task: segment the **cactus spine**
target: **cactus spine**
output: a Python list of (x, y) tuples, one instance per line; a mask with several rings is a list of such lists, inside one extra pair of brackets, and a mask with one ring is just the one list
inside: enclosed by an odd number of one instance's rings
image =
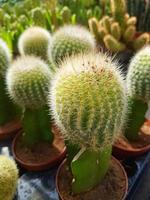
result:
[[(109, 159), (111, 155), (111, 146), (119, 131), (121, 130), (124, 119), (124, 113), (126, 109), (126, 98), (124, 84), (120, 74), (116, 68), (117, 63), (112, 63), (111, 59), (104, 55), (93, 53), (83, 54), (68, 59), (63, 62), (60, 69), (56, 74), (54, 79), (51, 84), (50, 97), (50, 105), (56, 125), (60, 128), (65, 139), (73, 145), (77, 145), (81, 150), (76, 153), (75, 157), (73, 156), (70, 164), (74, 180), (72, 184), (72, 189), (74, 193), (79, 193), (91, 189), (101, 181), (107, 171), (109, 164)], [(70, 153), (68, 149), (68, 155)]]
[(19, 51), (21, 55), (32, 55), (37, 56), (46, 61), (48, 61), (48, 47), (51, 42), (51, 36), (49, 32), (42, 28), (38, 27), (31, 27), (29, 28), (23, 32), (19, 39), (18, 46)]
[(13, 160), (10, 159), (5, 156), (1, 155), (0, 156), (0, 199), (11, 200), (13, 199), (16, 191), (18, 176), (18, 170), (16, 165)]
[(84, 27), (72, 25), (67, 25), (61, 28), (57, 31), (55, 33), (53, 36), (52, 43), (49, 48), (49, 56), (50, 58), (51, 56), (55, 63), (58, 63), (62, 61), (66, 56), (70, 56), (74, 54), (78, 54), (82, 52), (86, 52), (94, 49), (95, 47), (95, 41), (93, 37), (88, 30), (87, 31)]
[(31, 146), (41, 139), (45, 141), (52, 141), (53, 137), (49, 129), (50, 118), (48, 115), (46, 105), (47, 99), (47, 95), (49, 82), (51, 78), (51, 73), (48, 67), (48, 65), (38, 58), (26, 56), (16, 60), (8, 71), (7, 76), (7, 87), (10, 97), (19, 105), (25, 110), (23, 114), (23, 119), (22, 121), (25, 134), (23, 138), (26, 145)]
[(140, 137), (138, 133), (141, 127), (145, 120), (145, 114), (148, 108), (148, 103), (150, 100), (150, 47), (148, 46), (147, 46), (137, 53), (133, 59), (132, 59), (127, 76), (127, 86), (129, 97), (129, 124), (125, 132), (126, 135), (128, 139), (132, 140), (136, 140)]

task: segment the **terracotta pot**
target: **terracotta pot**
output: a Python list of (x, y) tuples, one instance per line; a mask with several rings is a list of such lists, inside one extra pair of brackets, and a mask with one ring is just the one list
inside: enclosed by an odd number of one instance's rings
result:
[[(113, 146), (113, 154), (116, 158), (121, 159), (125, 158), (136, 157), (141, 155), (149, 151), (150, 151), (150, 120), (146, 120), (144, 124), (141, 128), (141, 129), (140, 133), (141, 131), (142, 138), (145, 138), (142, 140), (147, 142), (147, 144), (145, 145), (137, 148), (131, 144), (136, 144), (132, 142), (129, 143), (129, 145), (132, 145), (132, 148), (128, 148), (127, 146), (116, 143)], [(140, 144), (140, 140), (138, 143)]]
[[(118, 168), (116, 172), (118, 175), (118, 170), (120, 171), (122, 175), (121, 176), (121, 180), (124, 181), (124, 185), (122, 186), (120, 187), (122, 187), (122, 191), (123, 191), (119, 198), (116, 199), (119, 200), (124, 200), (126, 197), (128, 189), (128, 179), (125, 171), (123, 167), (119, 161), (113, 157), (111, 158), (111, 162), (115, 163), (115, 168)], [(66, 164), (67, 166), (67, 160), (65, 159), (59, 167), (56, 175), (56, 187), (59, 197), (60, 200), (70, 200), (68, 199), (63, 197), (63, 193), (60, 189), (59, 187), (60, 185), (60, 179), (62, 176), (61, 177), (61, 172), (65, 167)], [(87, 199), (88, 198), (81, 196), (83, 197), (79, 196), (82, 194), (79, 194), (77, 198), (76, 194), (75, 196), (71, 196), (71, 200), (81, 199), (82, 197), (82, 200), (87, 200)], [(109, 197), (104, 199), (104, 200), (108, 199), (106, 200), (113, 200), (111, 195), (109, 193), (109, 187), (106, 187), (106, 191), (108, 191), (108, 193), (107, 193)], [(91, 194), (90, 196), (92, 196), (92, 198), (88, 199), (89, 200), (95, 200), (95, 196), (94, 198)], [(88, 197), (91, 191), (89, 191), (85, 193)], [(71, 195), (71, 191), (68, 192), (69, 196)], [(98, 193), (99, 196), (102, 196), (100, 195), (104, 192), (100, 193), (102, 192)], [(64, 177), (69, 177), (67, 175), (65, 176), (63, 173)], [(66, 188), (67, 191), (68, 189), (68, 187), (64, 187)], [(110, 186), (111, 184), (109, 183), (108, 185)], [(104, 185), (102, 188), (104, 189)], [(111, 176), (111, 175), (112, 174), (108, 175)], [(95, 188), (94, 189), (95, 191)]]
[(16, 120), (18, 119), (14, 120), (8, 123), (3, 126), (0, 126), (0, 140), (9, 139), (14, 137), (17, 132), (21, 129), (21, 125), (20, 120)]
[[(49, 146), (50, 149), (51, 147), (51, 152), (53, 151), (54, 153), (50, 153), (53, 155), (49, 155), (46, 151), (45, 153), (43, 152), (46, 158), (44, 161), (39, 161), (40, 157), (39, 156), (41, 155), (36, 154), (37, 158), (37, 161), (33, 161), (28, 159), (28, 154), (26, 158), (18, 151), (18, 146), (20, 139), (22, 135), (22, 132), (19, 132), (14, 139), (12, 145), (12, 149), (13, 155), (16, 161), (24, 168), (29, 171), (40, 171), (45, 170), (56, 165), (57, 164), (61, 163), (61, 161), (65, 158), (66, 154), (66, 149), (62, 136), (60, 136), (60, 132), (56, 131), (56, 129), (53, 130), (54, 134), (54, 140), (52, 145), (47, 143), (42, 142), (44, 143), (41, 146), (39, 143), (39, 149), (41, 149), (42, 151), (43, 146)], [(37, 145), (35, 146), (36, 150), (38, 148)], [(27, 148), (26, 148), (28, 152), (28, 150), (31, 151)], [(56, 154), (56, 150), (57, 148), (57, 152)], [(33, 156), (34, 158), (34, 153)], [(42, 154), (41, 157), (42, 159)]]

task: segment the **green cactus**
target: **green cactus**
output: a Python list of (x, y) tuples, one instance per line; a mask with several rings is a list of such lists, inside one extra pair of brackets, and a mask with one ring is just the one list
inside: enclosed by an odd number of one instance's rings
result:
[(61, 11), (61, 14), (63, 21), (64, 24), (69, 24), (71, 20), (71, 10), (66, 6), (65, 5)]
[(16, 117), (17, 113), (17, 110), (9, 98), (7, 94), (5, 82), (5, 76), (6, 72), (10, 65), (11, 59), (11, 54), (7, 46), (4, 41), (0, 39), (0, 125), (2, 126), (4, 125), (11, 120), (12, 120)]
[(50, 45), (49, 52), (49, 56), (50, 58), (51, 56), (55, 63), (58, 63), (62, 61), (66, 56), (70, 56), (73, 54), (78, 54), (82, 52), (85, 52), (93, 50), (95, 47), (95, 41), (93, 36), (83, 27), (75, 25), (66, 25), (58, 30), (53, 36), (52, 41), (52, 45)]
[(31, 10), (31, 15), (35, 26), (39, 26), (45, 28), (46, 26), (46, 21), (42, 8), (38, 7)]
[(0, 156), (0, 199), (7, 200), (12, 200), (14, 197), (16, 191), (18, 178), (18, 170), (16, 165), (14, 161), (5, 156), (1, 155)]
[(150, 35), (148, 33), (144, 33), (142, 34), (138, 37), (137, 37), (133, 43), (133, 46), (135, 50), (141, 49), (141, 48), (147, 44), (149, 44), (150, 40)]
[[(112, 144), (118, 134), (121, 130), (124, 119), (124, 114), (126, 111), (126, 97), (123, 79), (117, 69), (119, 67), (116, 63), (112, 63), (111, 58), (98, 53), (90, 53), (86, 54), (82, 54), (66, 59), (62, 64), (60, 69), (56, 74), (54, 79), (51, 84), (51, 88), (49, 97), (50, 99), (50, 110), (52, 110), (52, 114), (56, 124), (60, 129), (66, 141), (67, 140), (70, 144), (68, 150), (68, 155), (71, 161), (70, 165), (73, 176), (72, 187), (73, 193), (78, 193), (88, 191), (97, 185), (104, 177), (108, 169), (111, 152)], [(70, 148), (71, 144), (73, 148)], [(76, 146), (79, 148), (74, 148)]]
[(25, 56), (16, 60), (8, 71), (6, 79), (7, 84), (7, 88), (10, 96), (14, 101), (17, 104), (24, 109), (23, 117), (22, 121), (25, 134), (23, 136), (23, 140), (26, 145), (31, 146), (35, 144), (36, 142), (40, 140), (52, 142), (54, 136), (50, 132), (50, 116), (49, 118), (46, 104), (47, 100), (48, 87), (51, 77), (51, 73), (48, 67), (48, 65), (38, 58), (30, 56)]
[(129, 26), (128, 27), (125, 32), (124, 31), (123, 37), (126, 43), (128, 43), (132, 41), (133, 41), (134, 38), (136, 33), (136, 29), (135, 26), (131, 25)]
[(32, 55), (37, 56), (46, 61), (48, 60), (48, 54), (47, 56), (48, 47), (51, 42), (51, 36), (49, 32), (42, 28), (38, 27), (31, 27), (29, 28), (23, 32), (19, 39), (18, 46), (19, 51), (21, 55)]
[(129, 69), (127, 76), (127, 86), (129, 97), (129, 116), (128, 118), (129, 122), (128, 126), (125, 131), (125, 134), (128, 139), (132, 140), (136, 140), (140, 137), (138, 133), (141, 127), (145, 120), (145, 114), (148, 108), (148, 103), (150, 100), (150, 47), (148, 46), (147, 46), (137, 53), (132, 60)]

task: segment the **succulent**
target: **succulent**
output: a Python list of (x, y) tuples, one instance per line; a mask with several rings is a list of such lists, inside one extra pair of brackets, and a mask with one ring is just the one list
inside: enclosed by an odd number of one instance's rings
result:
[[(116, 137), (122, 128), (126, 111), (126, 95), (124, 86), (124, 82), (118, 70), (118, 64), (112, 62), (111, 58), (99, 53), (89, 53), (87, 54), (81, 54), (67, 59), (61, 64), (61, 68), (56, 74), (51, 84), (50, 95), (49, 95), (52, 114), (56, 124), (60, 129), (66, 141), (73, 145), (77, 146), (81, 149), (74, 154), (74, 153), (70, 164), (73, 177), (72, 187), (73, 193), (80, 193), (89, 190), (97, 185), (103, 178), (108, 169), (110, 156), (111, 156), (111, 147)], [(68, 156), (72, 152), (68, 149)]]
[(140, 128), (144, 122), (145, 120), (145, 114), (148, 108), (148, 103), (150, 100), (150, 46), (147, 46), (141, 50), (135, 55), (131, 61), (128, 72), (127, 77), (127, 87), (129, 98), (129, 118), (128, 116), (129, 123), (128, 127), (126, 129), (125, 133), (128, 139), (133, 140), (137, 140), (139, 137), (139, 133)]
[(29, 28), (23, 32), (19, 39), (18, 46), (19, 51), (21, 55), (32, 55), (40, 57), (42, 59), (47, 61), (48, 59), (47, 50), (48, 52), (48, 47), (51, 42), (51, 36), (49, 32), (42, 28), (38, 27), (31, 27)]
[(99, 22), (96, 18), (90, 18), (89, 21), (89, 25), (90, 31), (94, 34), (96, 39), (101, 45), (105, 47), (109, 50), (113, 52), (119, 52), (123, 51), (127, 49), (133, 50), (137, 50), (141, 48), (150, 42), (150, 34), (146, 33), (137, 34), (137, 30), (136, 26), (137, 22), (137, 18), (128, 14), (126, 8), (126, 4), (125, 0), (111, 0), (111, 8), (112, 16), (106, 16), (102, 17)]
[(82, 52), (85, 52), (93, 50), (95, 47), (95, 41), (93, 37), (88, 30), (87, 30), (83, 27), (75, 25), (66, 25), (54, 33), (52, 40), (52, 45), (49, 46), (49, 56), (50, 58), (51, 56), (55, 63), (58, 63), (62, 61), (65, 57), (70, 56), (74, 54), (78, 54)]
[(45, 29), (46, 25), (46, 20), (44, 14), (43, 9), (39, 7), (32, 9), (31, 12), (32, 18), (34, 22), (34, 25), (37, 26), (44, 27)]
[(47, 99), (48, 87), (51, 77), (51, 73), (47, 64), (39, 58), (31, 56), (23, 56), (25, 57), (18, 58), (12, 65), (8, 70), (6, 80), (7, 84), (7, 88), (10, 96), (17, 104), (24, 108), (23, 119), (23, 128), (25, 132), (24, 140), (27, 145), (31, 145), (40, 139), (46, 140), (50, 141), (52, 137), (49, 132), (50, 132), (50, 118), (47, 111), (46, 106)]
[(0, 155), (0, 199), (11, 200), (13, 199), (16, 191), (18, 176), (18, 170), (16, 165), (14, 161), (7, 157), (2, 155)]

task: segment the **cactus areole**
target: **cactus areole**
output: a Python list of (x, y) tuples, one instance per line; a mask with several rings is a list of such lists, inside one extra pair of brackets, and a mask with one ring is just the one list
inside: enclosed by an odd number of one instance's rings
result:
[(112, 144), (118, 133), (122, 127), (126, 105), (124, 83), (120, 74), (117, 68), (117, 64), (112, 62), (106, 55), (94, 53), (90, 53), (86, 55), (83, 54), (66, 59), (62, 64), (61, 68), (56, 74), (54, 79), (51, 84), (51, 88), (49, 97), (52, 114), (56, 124), (61, 130), (66, 140), (68, 151), (68, 160), (70, 163), (70, 168), (73, 176), (72, 185), (72, 189), (73, 193), (79, 193), (87, 191), (96, 186), (104, 177), (108, 169), (111, 154)]

